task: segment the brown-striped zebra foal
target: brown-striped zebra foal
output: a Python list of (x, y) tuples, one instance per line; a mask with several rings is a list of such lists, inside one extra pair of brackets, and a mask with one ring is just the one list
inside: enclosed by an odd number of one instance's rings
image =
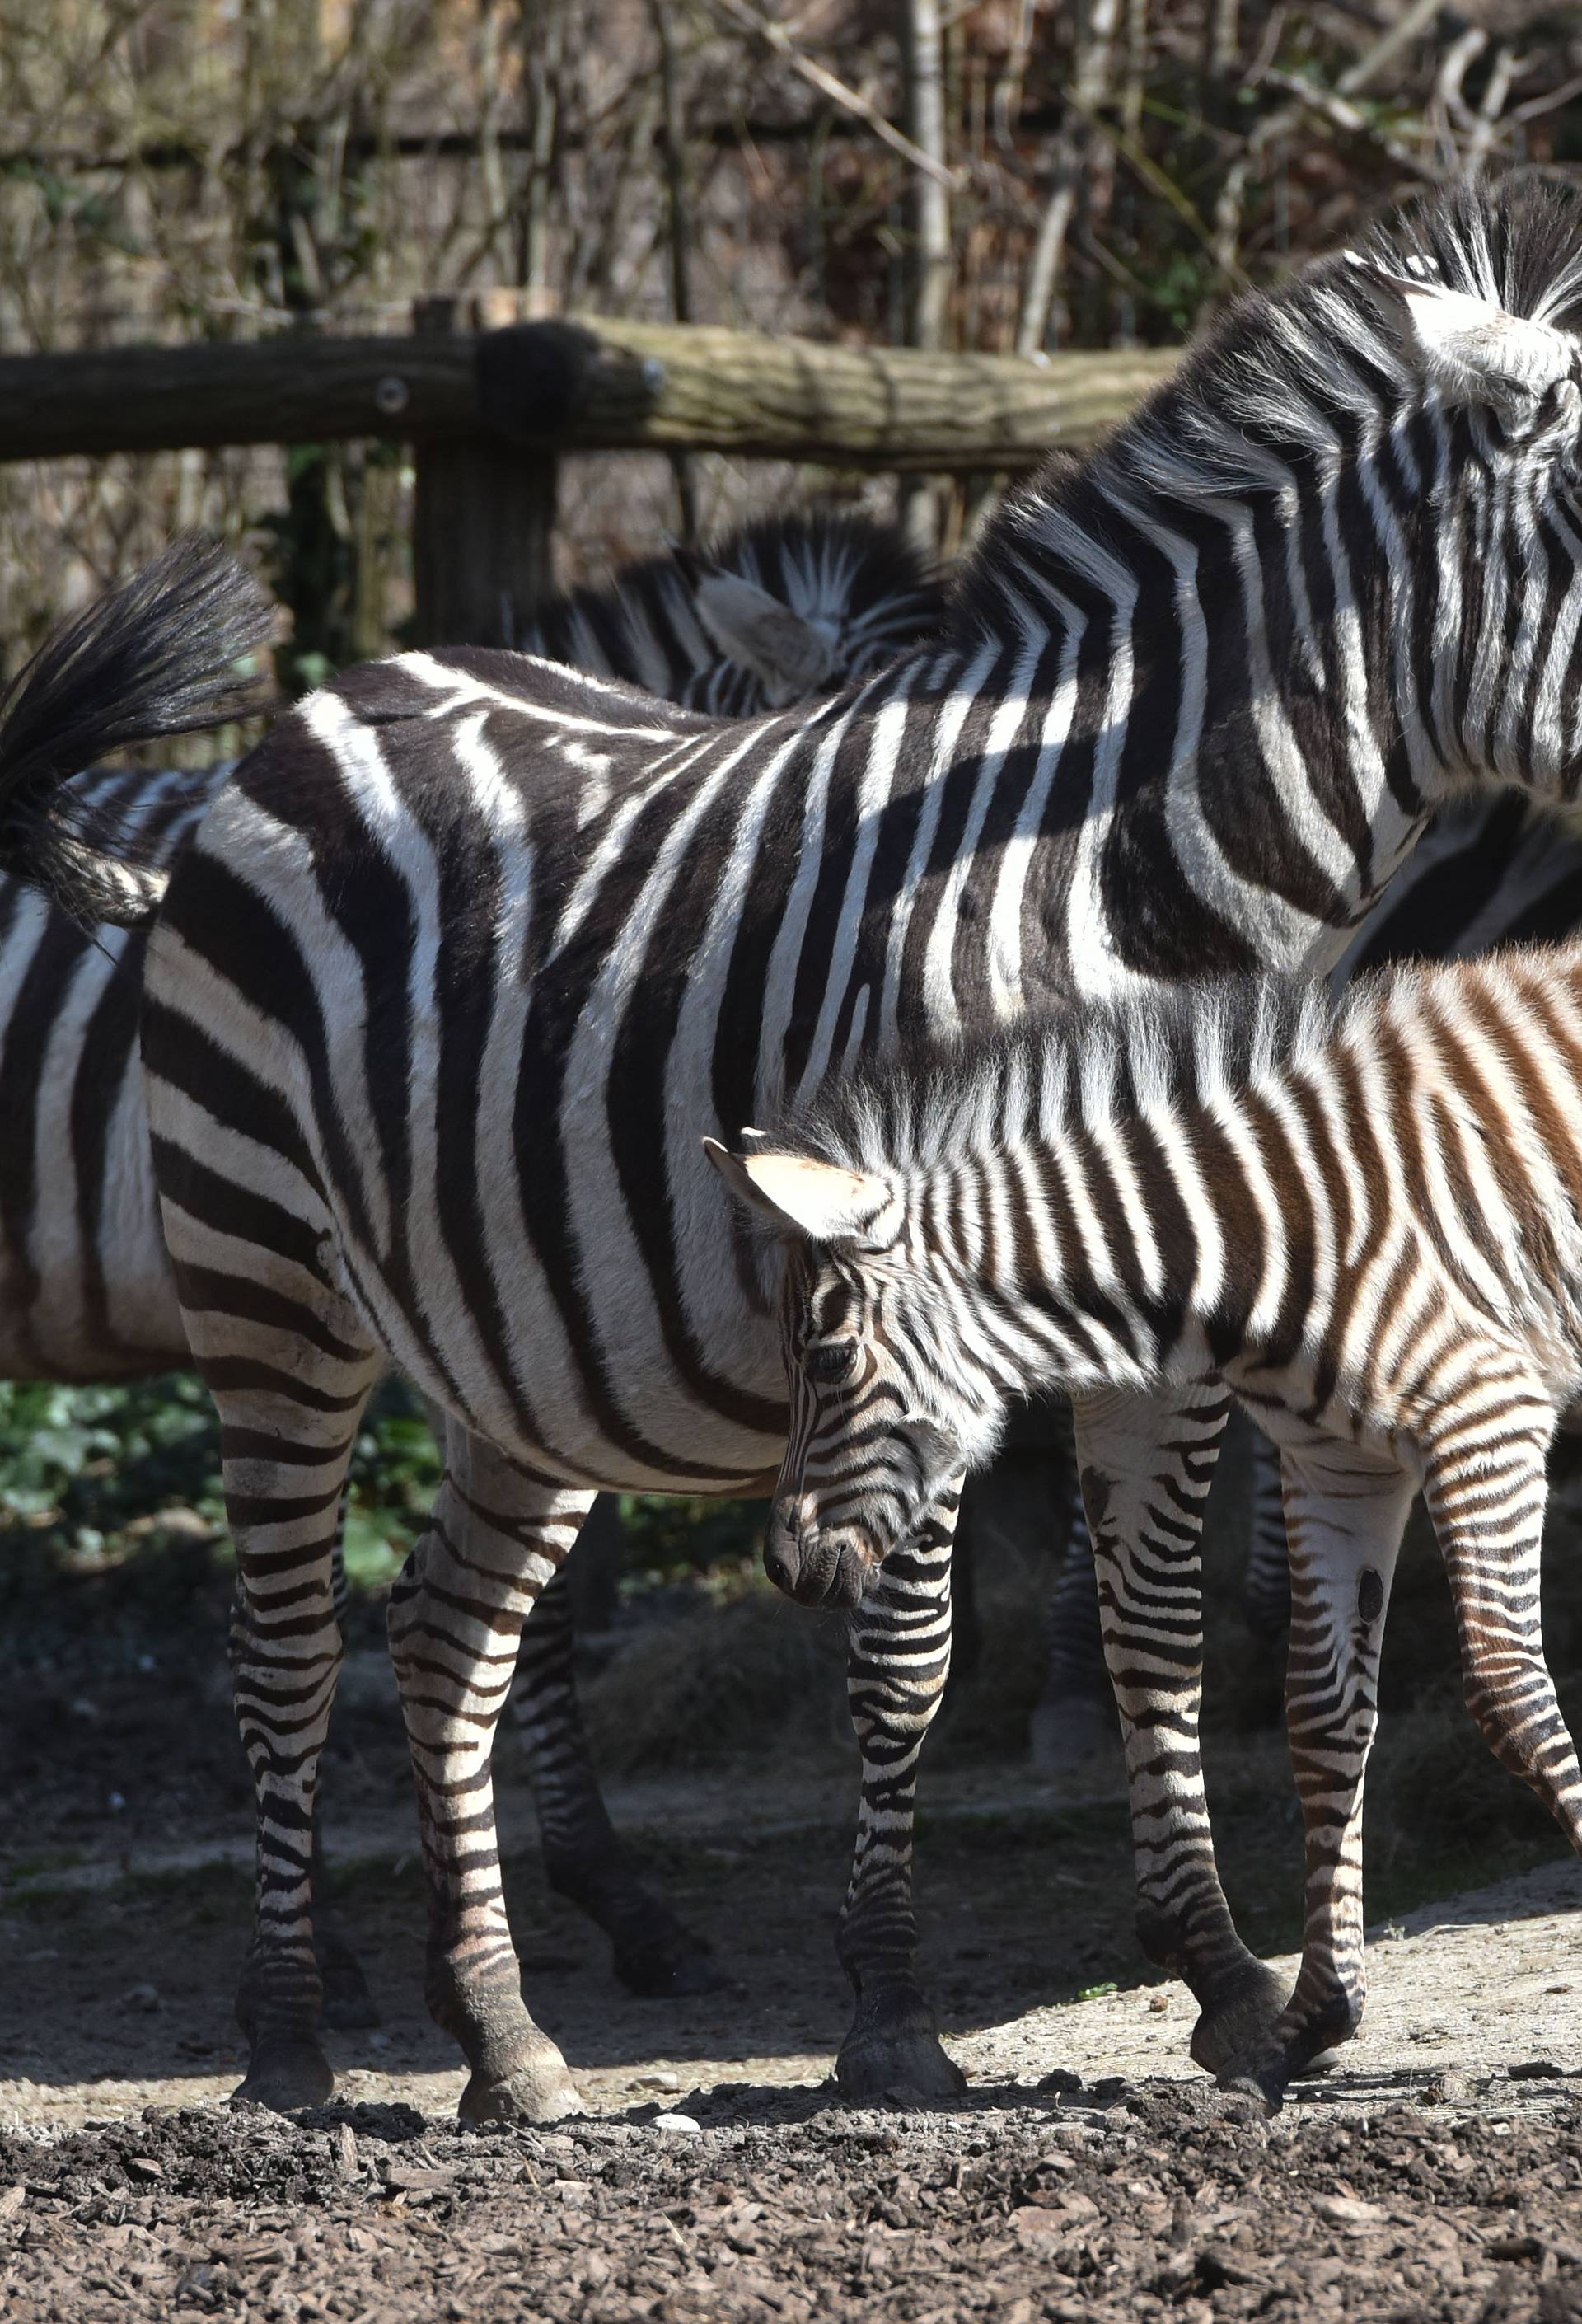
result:
[[(1337, 1008), (1315, 983), (1210, 984), (1090, 1016), (1039, 1014), (1011, 1037), (844, 1082), (783, 1133), (710, 1155), (738, 1194), (768, 1216), (791, 1243), (782, 1319), (793, 1419), (767, 1545), (770, 1572), (805, 1598), (821, 1572), (877, 1568), (934, 1499), (991, 1454), (1013, 1396), (1059, 1385), (1087, 1406), (1218, 1374), (1281, 1447), (1293, 1605), (1287, 1716), (1307, 1834), (1307, 1912), (1301, 1972), (1283, 2016), (1220, 2073), (1276, 2103), (1292, 2072), (1356, 2029), (1363, 2001), (1361, 1806), (1385, 1609), (1404, 1517), (1420, 1486), (1431, 1512), (1456, 1601), (1467, 1699), (1490, 1744), (1582, 1849), (1582, 1776), (1541, 1651), (1539, 1581), (1548, 1447), (1582, 1395), (1582, 943), (1367, 978)], [(1196, 1591), (1105, 1524), (1111, 1480), (1090, 1467), (1082, 1480), (1099, 1564), (1102, 1628), (1130, 1758), (1156, 1748), (1139, 1714), (1146, 1691), (1197, 1628)]]

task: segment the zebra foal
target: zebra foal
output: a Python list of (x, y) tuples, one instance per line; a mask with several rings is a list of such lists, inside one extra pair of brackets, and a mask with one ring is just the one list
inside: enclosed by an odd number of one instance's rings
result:
[[(1356, 2029), (1363, 2007), (1362, 1797), (1390, 1584), (1409, 1505), (1423, 1489), (1451, 1583), (1467, 1702), (1495, 1753), (1537, 1792), (1573, 1845), (1582, 1850), (1582, 1775), (1542, 1653), (1539, 1591), (1547, 1453), (1556, 1427), (1582, 1410), (1582, 943), (1364, 979), (1334, 1013), (1322, 986), (1204, 987), (1081, 1019), (1042, 1010), (1006, 1038), (834, 1085), (788, 1132), (706, 1151), (739, 1199), (769, 1219), (790, 1248), (781, 1318), (792, 1425), (768, 1535), (769, 1572), (793, 1591), (844, 1565), (855, 1590), (992, 1451), (1014, 1397), (1059, 1387), (1080, 1405), (1219, 1375), (1280, 1448), (1292, 1594), (1287, 1720), (1308, 1843), (1305, 1941), (1296, 1987), (1277, 2020), (1220, 2065), (1220, 2080), (1277, 2103), (1292, 2074)], [(1108, 1521), (1112, 1480), (1091, 1465), (1081, 1479), (1095, 1541), (1105, 1645), (1129, 1755), (1148, 1753), (1145, 1673), (1172, 1660), (1199, 1616), (1181, 1585)]]
[[(215, 1391), (248, 1623), (238, 1701), (261, 1814), (255, 1937), (243, 1990), (251, 2097), (295, 2105), (325, 2096), (307, 1831), (340, 1650), (329, 1587), (334, 1507), (369, 1383), (391, 1364), (446, 1411), (446, 1478), (391, 1610), (430, 1884), (429, 2005), (469, 2059), (468, 2116), (542, 2116), (576, 2104), (563, 2060), (527, 2012), (503, 1905), (488, 1762), (521, 1634), (599, 1489), (740, 1491), (779, 1462), (786, 1425), (771, 1255), (731, 1236), (730, 1204), (695, 1142), (709, 1123), (727, 1136), (906, 1038), (989, 1034), (1044, 991), (1097, 1004), (1217, 972), (1329, 968), (1441, 803), (1479, 782), (1574, 797), (1582, 776), (1582, 347), (1566, 325), (1582, 302), (1582, 211), (1530, 185), (1444, 198), (1224, 318), (1169, 384), (1089, 460), (1035, 482), (998, 514), (938, 638), (828, 701), (734, 725), (517, 657), (465, 650), (409, 655), (347, 675), (291, 712), (237, 773), (172, 873), (151, 939), (142, 1036), (163, 1217), (195, 1360)], [(1219, 1382), (1182, 1380), (1079, 1407), (1080, 1458), (1113, 1485), (1106, 1521), (1182, 1609), (1172, 1652), (1138, 1673), (1150, 1748), (1130, 1761), (1145, 1942), (1200, 1997), (1199, 2056), (1239, 2056), (1287, 1997), (1237, 1935), (1213, 1861), (1197, 1748), (1197, 1529), (1229, 1398)], [(853, 1612), (851, 1694), (864, 1758), (858, 1846), (838, 1943), (858, 1998), (837, 2067), (849, 2093), (959, 2087), (916, 1974), (909, 1859), (918, 1757), (948, 1667), (952, 1493), (943, 1492)], [(0, 760), (0, 858), (50, 881), (51, 830), (9, 826)]]

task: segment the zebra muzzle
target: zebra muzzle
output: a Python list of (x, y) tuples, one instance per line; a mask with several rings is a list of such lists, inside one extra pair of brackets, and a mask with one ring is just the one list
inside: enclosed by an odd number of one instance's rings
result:
[(871, 1564), (852, 1533), (838, 1529), (821, 1534), (812, 1523), (803, 1528), (774, 1513), (766, 1534), (764, 1558), (766, 1573), (774, 1584), (800, 1605), (854, 1608), (860, 1603), (870, 1576)]

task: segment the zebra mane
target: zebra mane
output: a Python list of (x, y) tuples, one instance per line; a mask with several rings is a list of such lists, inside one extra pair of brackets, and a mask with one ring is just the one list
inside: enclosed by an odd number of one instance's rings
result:
[(1287, 488), (1293, 459), (1332, 457), (1338, 419), (1376, 418), (1389, 393), (1404, 394), (1412, 376), (1370, 285), (1370, 269), (1443, 287), (1555, 328), (1571, 328), (1582, 315), (1582, 198), (1524, 171), (1487, 190), (1463, 187), (1423, 198), (1366, 232), (1357, 247), (1311, 262), (1275, 291), (1246, 293), (1198, 341), (1172, 378), (1084, 459), (1057, 458), (1005, 502), (984, 530), (958, 585), (956, 603), (970, 624), (1003, 631), (1005, 590), (1030, 560), (1058, 586), (1063, 575), (1103, 587), (1118, 559), (1109, 546), (1116, 522), (1155, 499), (1228, 493), (1242, 498)]
[(625, 604), (679, 578), (690, 590), (711, 573), (727, 573), (750, 580), (803, 618), (855, 615), (906, 599), (916, 599), (919, 623), (932, 613), (943, 618), (943, 592), (930, 562), (894, 525), (852, 512), (816, 508), (773, 514), (738, 526), (703, 550), (678, 546), (621, 567), (606, 580), (569, 591), (542, 605), (534, 619), (547, 627), (580, 612), (619, 617)]
[(1339, 1015), (1350, 1015), (1380, 988), (1366, 979), (1338, 1003), (1327, 981), (1294, 976), (1191, 982), (1106, 1005), (1044, 1000), (989, 1041), (909, 1046), (880, 1061), (860, 1065), (770, 1130), (768, 1144), (858, 1170), (905, 1175), (999, 1151), (1029, 1135), (1049, 1139), (1200, 1103), (1257, 1084), (1315, 1050), (1331, 1037)]

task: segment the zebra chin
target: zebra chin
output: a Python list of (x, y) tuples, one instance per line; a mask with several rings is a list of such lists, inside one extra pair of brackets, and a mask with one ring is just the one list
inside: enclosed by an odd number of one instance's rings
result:
[(877, 1564), (871, 1550), (855, 1529), (839, 1528), (822, 1533), (813, 1526), (803, 1528), (774, 1513), (771, 1517), (765, 1539), (764, 1562), (768, 1579), (796, 1602), (805, 1606), (855, 1609), (861, 1601)]

